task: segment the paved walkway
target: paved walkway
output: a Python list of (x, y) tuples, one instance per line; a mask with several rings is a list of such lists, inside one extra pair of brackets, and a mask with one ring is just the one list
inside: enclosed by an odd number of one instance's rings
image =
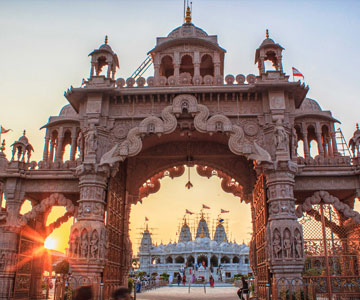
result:
[(239, 300), (239, 299), (236, 293), (238, 288), (231, 286), (223, 286), (211, 288), (208, 286), (206, 286), (206, 295), (204, 292), (204, 286), (192, 286), (188, 294), (188, 286), (182, 287), (184, 286), (171, 286), (169, 287), (163, 287), (153, 290), (138, 294), (137, 295), (137, 300), (170, 300), (174, 299), (181, 300), (191, 300), (210, 299), (214, 299)]

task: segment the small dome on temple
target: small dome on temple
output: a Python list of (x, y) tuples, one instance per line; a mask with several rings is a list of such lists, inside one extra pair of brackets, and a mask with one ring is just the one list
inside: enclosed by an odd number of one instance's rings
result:
[(309, 98), (305, 98), (301, 105), (299, 109), (299, 111), (308, 112), (318, 111), (321, 112), (322, 110), (319, 104), (314, 100)]
[(78, 115), (76, 111), (74, 109), (70, 104), (66, 105), (61, 109), (61, 110), (59, 114), (59, 116), (68, 117), (76, 117)]

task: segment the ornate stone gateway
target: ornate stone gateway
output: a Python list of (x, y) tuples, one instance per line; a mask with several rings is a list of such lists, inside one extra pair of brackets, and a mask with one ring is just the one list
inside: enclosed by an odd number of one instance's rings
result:
[[(80, 87), (72, 87), (64, 94), (70, 104), (66, 106), (44, 126), (46, 130), (43, 160), (38, 162), (30, 160), (33, 149), (24, 133), (12, 146), (13, 153), (9, 162), (2, 149), (0, 153), (0, 199), (6, 198), (6, 206), (0, 210), (0, 300), (17, 298), (28, 293), (31, 300), (41, 297), (35, 287), (40, 286), (43, 267), (41, 259), (36, 260), (36, 268), (21, 269), (17, 263), (24, 255), (23, 246), (26, 242), (20, 233), (24, 226), (34, 220), (43, 240), (54, 229), (74, 215), (75, 219), (69, 239), (68, 257), (71, 267), (73, 287), (92, 284), (97, 300), (103, 295), (106, 299), (117, 286), (126, 284), (131, 265), (131, 243), (129, 239), (129, 219), (131, 206), (160, 189), (160, 179), (165, 176), (176, 177), (183, 174), (186, 166), (195, 166), (198, 173), (205, 177), (217, 176), (221, 178), (221, 188), (251, 205), (254, 232), (251, 244), (252, 268), (256, 278), (257, 299), (265, 299), (272, 290), (273, 299), (300, 292), (331, 296), (343, 293), (358, 295), (359, 266), (358, 241), (360, 215), (352, 209), (359, 194), (360, 160), (359, 156), (360, 132), (358, 128), (351, 140), (352, 156), (338, 152), (334, 125), (337, 121), (329, 111), (323, 111), (317, 102), (306, 97), (308, 87), (298, 82), (290, 82), (282, 67), (282, 47), (267, 36), (255, 53), (255, 62), (260, 70), (258, 75), (224, 75), (224, 58), (226, 51), (218, 45), (216, 36), (211, 36), (191, 23), (190, 10), (185, 23), (171, 32), (167, 37), (157, 39), (156, 47), (149, 52), (155, 73), (146, 79), (138, 76), (115, 80), (115, 73), (119, 64), (118, 58), (107, 42), (91, 53), (91, 70), (89, 79)], [(63, 205), (68, 212), (46, 228), (47, 214), (53, 205)], [(34, 205), (30, 212), (21, 217), (19, 208), (27, 198)], [(321, 224), (315, 236), (308, 232), (309, 217)], [(24, 282), (31, 276), (31, 291), (25, 290)], [(265, 70), (265, 61), (272, 61), (274, 70)], [(69, 157), (64, 157), (66, 146), (70, 146)], [(107, 74), (102, 74), (103, 67), (107, 67)]]

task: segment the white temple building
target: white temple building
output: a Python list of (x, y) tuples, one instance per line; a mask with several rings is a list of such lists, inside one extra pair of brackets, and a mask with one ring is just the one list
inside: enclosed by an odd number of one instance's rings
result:
[(207, 221), (202, 213), (197, 227), (195, 240), (192, 237), (191, 230), (185, 218), (180, 230), (178, 242), (158, 245), (153, 244), (150, 232), (147, 225), (142, 235), (141, 242), (138, 255), (140, 264), (139, 271), (144, 271), (149, 274), (156, 273), (160, 274), (165, 273), (174, 276), (185, 269), (187, 276), (190, 272), (189, 269), (198, 269), (191, 267), (197, 265), (199, 266), (204, 265), (207, 271), (206, 274), (209, 275), (211, 270), (215, 280), (230, 278), (237, 274), (247, 274), (251, 272), (249, 264), (249, 248), (247, 245), (229, 241), (224, 227), (220, 220), (217, 222), (216, 231), (211, 239)]

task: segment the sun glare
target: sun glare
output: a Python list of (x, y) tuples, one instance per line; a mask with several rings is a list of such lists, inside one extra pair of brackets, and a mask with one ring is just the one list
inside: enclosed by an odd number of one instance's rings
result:
[(52, 238), (53, 237), (49, 237), (45, 240), (44, 245), (44, 247), (48, 249), (56, 249), (57, 245), (57, 243), (56, 239)]

